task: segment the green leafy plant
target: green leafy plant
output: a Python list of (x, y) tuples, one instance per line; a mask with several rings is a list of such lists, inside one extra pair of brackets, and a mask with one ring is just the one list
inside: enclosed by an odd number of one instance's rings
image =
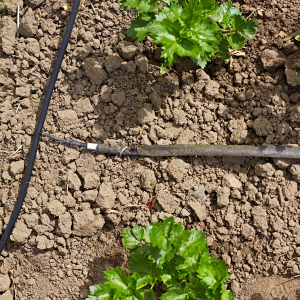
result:
[[(298, 41), (300, 41), (300, 34), (296, 36), (295, 39)], [(300, 51), (300, 47), (296, 50), (299, 51)]]
[(230, 57), (229, 53), (229, 49), (238, 50), (243, 47), (246, 39), (255, 39), (254, 35), (257, 30), (258, 22), (253, 20), (245, 20), (237, 7), (233, 7), (231, 1), (221, 5), (216, 0), (162, 0), (159, 5), (157, 0), (121, 0), (122, 4), (121, 9), (133, 9), (138, 16), (133, 20), (130, 26), (125, 32), (127, 35), (140, 41), (144, 39), (149, 35), (155, 44), (161, 45), (163, 50), (161, 55), (165, 60), (164, 66), (168, 66), (176, 62), (178, 56), (189, 56), (195, 63), (204, 68), (206, 64), (213, 56), (218, 55), (225, 59)]
[(219, 260), (211, 256), (207, 247), (205, 239), (205, 233), (194, 229), (190, 230), (184, 230), (181, 223), (176, 224), (173, 217), (169, 217), (162, 222), (156, 222), (144, 228), (137, 226), (124, 230), (123, 235), (124, 246), (130, 249), (130, 263), (127, 265), (131, 273), (128, 277), (125, 271), (118, 267), (114, 269), (112, 268), (104, 272), (107, 280), (104, 284), (95, 285), (90, 287), (90, 295), (87, 300), (137, 299), (142, 300), (149, 300), (156, 299), (153, 289), (156, 283), (162, 282), (165, 292), (160, 298), (163, 300), (182, 300), (184, 299), (195, 300), (217, 299), (224, 300), (234, 299), (232, 293), (225, 289), (224, 282), (230, 278), (230, 274), (227, 270), (225, 262)]

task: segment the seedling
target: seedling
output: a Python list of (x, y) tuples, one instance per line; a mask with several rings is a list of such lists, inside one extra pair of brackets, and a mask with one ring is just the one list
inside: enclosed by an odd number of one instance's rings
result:
[(220, 5), (220, 3), (214, 0), (163, 0), (159, 2), (155, 0), (121, 0), (122, 4), (121, 9), (134, 9), (138, 16), (133, 20), (130, 26), (125, 32), (128, 36), (139, 41), (144, 40), (149, 34), (155, 44), (161, 45), (163, 50), (160, 56), (166, 59), (162, 67), (169, 66), (177, 61), (178, 56), (189, 56), (198, 65), (203, 68), (206, 64), (213, 56), (218, 55), (225, 59), (230, 58), (229, 49), (238, 50), (243, 47), (246, 39), (252, 40), (259, 24), (257, 21), (244, 19), (240, 10), (232, 5), (231, 1)]
[[(300, 41), (300, 34), (296, 36), (295, 39), (298, 41)], [(297, 51), (300, 51), (300, 47), (299, 47)]]
[(205, 241), (205, 233), (194, 229), (190, 230), (184, 230), (181, 223), (176, 224), (173, 217), (169, 217), (162, 222), (157, 222), (143, 228), (136, 225), (123, 231), (123, 238), (124, 246), (130, 250), (130, 263), (127, 265), (131, 273), (128, 277), (126, 272), (119, 267), (110, 269), (104, 272), (107, 280), (104, 284), (95, 285), (90, 287), (90, 295), (86, 300), (102, 300), (123, 299), (152, 300), (157, 299), (153, 290), (156, 284), (162, 282), (165, 293), (159, 298), (163, 300), (197, 300), (201, 299), (228, 300), (233, 299), (232, 293), (225, 289), (224, 282), (231, 277), (224, 262), (215, 258), (211, 257)]

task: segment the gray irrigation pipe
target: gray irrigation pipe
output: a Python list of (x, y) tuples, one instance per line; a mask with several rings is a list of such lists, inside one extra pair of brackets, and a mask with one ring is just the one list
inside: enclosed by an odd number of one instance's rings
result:
[(262, 146), (240, 145), (156, 145), (132, 147), (112, 146), (102, 144), (88, 143), (84, 143), (62, 139), (42, 132), (42, 136), (50, 138), (61, 142), (86, 148), (90, 150), (94, 150), (99, 153), (124, 156), (128, 155), (132, 157), (141, 157), (139, 156), (155, 157), (198, 156), (241, 156), (260, 157), (281, 158), (300, 159), (300, 148), (296, 147), (282, 146)]

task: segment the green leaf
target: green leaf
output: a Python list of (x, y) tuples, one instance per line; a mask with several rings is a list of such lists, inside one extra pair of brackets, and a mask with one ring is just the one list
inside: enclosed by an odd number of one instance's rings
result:
[(296, 36), (295, 39), (298, 41), (300, 41), (300, 34)]
[(146, 14), (143, 14), (133, 20), (132, 21), (130, 26), (125, 32), (127, 35), (134, 39), (137, 38), (138, 41), (140, 41), (145, 39), (149, 33), (148, 27), (149, 25), (155, 17), (155, 13), (154, 12), (150, 12)]
[(242, 36), (250, 40), (254, 39), (255, 37), (254, 33), (255, 34), (257, 30), (257, 26), (259, 25), (259, 22), (254, 20), (250, 20), (246, 21), (242, 16), (236, 15), (233, 18), (232, 25), (234, 30), (239, 32)]
[(178, 253), (180, 255), (187, 258), (192, 257), (197, 254), (200, 254), (209, 253), (208, 250), (205, 239), (205, 233), (201, 231), (198, 231), (194, 229), (193, 229), (189, 231), (187, 231), (187, 230), (183, 232), (180, 241), (180, 247)]
[[(186, 284), (185, 291), (192, 299), (207, 300), (209, 299), (206, 294), (207, 289), (206, 289), (205, 285), (198, 280), (197, 279), (193, 279), (188, 283)], [(212, 299), (216, 299), (218, 298), (214, 298)]]
[(90, 291), (90, 296), (86, 299), (91, 300), (108, 300), (112, 299), (113, 293), (114, 295), (114, 291), (110, 286), (98, 285), (94, 285), (89, 287)]
[(211, 14), (211, 18), (215, 21), (221, 24), (221, 25), (224, 29), (229, 30), (231, 26), (233, 16), (237, 15), (241, 15), (241, 13), (237, 7), (233, 7), (231, 1), (227, 1), (229, 2), (220, 5), (220, 6), (212, 16)]
[(199, 266), (198, 273), (197, 277), (204, 283), (208, 289), (207, 293), (205, 293), (211, 297), (221, 296), (225, 291), (224, 286), (224, 282), (230, 278), (230, 275), (227, 269), (226, 265), (224, 261), (221, 261), (215, 258), (211, 258), (211, 262), (208, 264), (202, 264)]
[(161, 296), (161, 299), (164, 300), (183, 300), (188, 299), (186, 294), (183, 289), (173, 288), (172, 290), (168, 291)]
[(219, 51), (216, 53), (219, 55), (224, 59), (228, 59), (230, 58), (229, 49), (229, 44), (228, 40), (226, 36), (223, 36), (218, 46), (219, 47)]
[(139, 245), (140, 245), (144, 237), (145, 229), (136, 225), (131, 229), (129, 227), (125, 229), (123, 232), (123, 238), (124, 246), (127, 248), (131, 249), (135, 248)]
[(237, 50), (242, 49), (245, 43), (245, 39), (240, 33), (236, 32), (235, 34), (227, 36), (228, 40), (228, 41), (230, 45), (233, 50)]
[(150, 0), (127, 0), (123, 1), (120, 2), (124, 3), (122, 5), (122, 10), (124, 7), (129, 8), (136, 10), (137, 13), (143, 13), (152, 11), (155, 7), (156, 9), (156, 2), (158, 1)]
[(222, 293), (221, 298), (221, 300), (233, 300), (234, 298), (233, 294), (228, 290), (226, 290)]
[(112, 285), (113, 286), (123, 289), (127, 289), (128, 285), (128, 281), (126, 272), (119, 267), (117, 267), (114, 269), (112, 268), (106, 271), (104, 271), (105, 277)]
[(143, 299), (146, 300), (156, 300), (156, 297), (153, 291), (154, 290), (149, 289), (148, 290), (144, 290), (142, 291), (143, 295)]

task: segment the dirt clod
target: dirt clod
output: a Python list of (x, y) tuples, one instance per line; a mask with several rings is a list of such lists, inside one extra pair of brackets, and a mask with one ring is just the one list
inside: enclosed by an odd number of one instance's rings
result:
[(92, 210), (85, 210), (78, 212), (74, 213), (73, 228), (72, 233), (77, 236), (92, 236), (95, 232), (103, 227), (105, 222), (103, 216), (101, 215), (94, 215)]

